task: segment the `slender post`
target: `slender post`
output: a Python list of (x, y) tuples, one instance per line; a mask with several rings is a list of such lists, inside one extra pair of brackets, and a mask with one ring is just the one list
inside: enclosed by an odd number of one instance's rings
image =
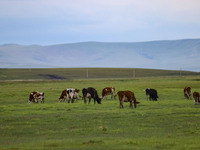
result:
[(136, 72), (134, 68), (133, 71), (133, 78), (135, 78)]
[(86, 78), (88, 78), (89, 77), (88, 70), (87, 68), (86, 70)]

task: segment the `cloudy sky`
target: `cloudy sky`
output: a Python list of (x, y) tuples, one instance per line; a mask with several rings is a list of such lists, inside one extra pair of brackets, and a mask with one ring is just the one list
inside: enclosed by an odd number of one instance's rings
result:
[(0, 0), (0, 44), (10, 43), (27, 44), (39, 44), (44, 45), (66, 43), (90, 41), (111, 42), (133, 42), (144, 41), (184, 39), (187, 38), (200, 38), (200, 0)]

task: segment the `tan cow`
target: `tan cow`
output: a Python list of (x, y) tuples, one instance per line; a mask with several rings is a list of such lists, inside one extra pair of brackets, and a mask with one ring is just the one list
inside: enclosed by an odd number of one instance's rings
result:
[(184, 90), (184, 95), (185, 99), (191, 99), (191, 87), (185, 87)]
[(35, 91), (31, 93), (30, 93), (28, 102), (30, 105), (31, 102), (38, 103), (38, 99), (41, 99), (41, 103), (44, 103), (44, 93), (42, 92)]
[(199, 92), (193, 92), (193, 94), (194, 104), (198, 104), (200, 102), (199, 99)]
[(130, 102), (130, 108), (133, 108), (132, 104), (134, 103), (134, 107), (136, 108), (138, 103), (139, 104), (141, 102), (137, 102), (135, 96), (133, 92), (129, 91), (120, 91), (117, 93), (119, 98), (120, 108), (123, 108), (123, 102)]
[(102, 96), (101, 97), (103, 100), (104, 96), (107, 100), (107, 96), (106, 98), (107, 95), (111, 95), (111, 99), (113, 99), (114, 96), (114, 100), (117, 95), (115, 93), (115, 88), (113, 87), (107, 87), (105, 88), (102, 90)]

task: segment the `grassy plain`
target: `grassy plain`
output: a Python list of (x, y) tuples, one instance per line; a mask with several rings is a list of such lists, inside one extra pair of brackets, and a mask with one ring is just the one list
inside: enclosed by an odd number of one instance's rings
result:
[(200, 75), (198, 72), (185, 71), (167, 70), (150, 69), (130, 68), (51, 68), (47, 69), (45, 68), (35, 69), (32, 68), (28, 69), (0, 69), (0, 81), (7, 80), (51, 80), (56, 79), (54, 80), (63, 79), (84, 79), (109, 78), (113, 79), (114, 78), (122, 78), (143, 77), (150, 77), (169, 76), (176, 76), (180, 75), (184, 76), (193, 75)]
[[(173, 77), (159, 77), (145, 78), (123, 79), (102, 79), (98, 80), (94, 79), (86, 80), (42, 81), (20, 81), (22, 82), (12, 81), (0, 82), (0, 150), (25, 150), (30, 149), (34, 150), (67, 149), (85, 149), (89, 150), (98, 149), (111, 149), (115, 150), (128, 149), (141, 149), (145, 150), (156, 149), (169, 149), (192, 150), (200, 149), (200, 105), (194, 105), (193, 100), (185, 100), (183, 96), (183, 88), (190, 85), (193, 91), (200, 91), (200, 76), (194, 76), (182, 77), (177, 76)], [(65, 88), (72, 87), (81, 89), (85, 87), (93, 87), (97, 89), (99, 96), (102, 89), (107, 86), (115, 86), (116, 91), (123, 90), (129, 90), (134, 91), (137, 99), (140, 103), (137, 109), (129, 109), (129, 103), (124, 103), (124, 109), (120, 109), (118, 99), (112, 101), (109, 96), (107, 100), (102, 100), (102, 104), (84, 104), (83, 100), (79, 100), (72, 104), (64, 103), (59, 103), (58, 99), (61, 93)], [(45, 100), (45, 104), (27, 104), (29, 93), (35, 90), (42, 91), (46, 94)], [(154, 88), (158, 91), (159, 101), (147, 101), (144, 90), (148, 87)]]

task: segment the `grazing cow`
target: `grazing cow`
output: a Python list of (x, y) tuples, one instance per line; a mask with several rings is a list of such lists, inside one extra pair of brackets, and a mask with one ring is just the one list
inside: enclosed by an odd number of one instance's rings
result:
[(191, 87), (185, 87), (184, 90), (184, 95), (185, 99), (191, 99)]
[(79, 94), (79, 91), (81, 90), (77, 89), (74, 89), (74, 96), (76, 96), (76, 98), (78, 101), (80, 96), (81, 97)]
[(199, 92), (193, 92), (193, 94), (194, 104), (198, 104), (200, 102), (199, 99)]
[(76, 99), (79, 99), (79, 93), (78, 95), (79, 89), (68, 88), (68, 89), (63, 90), (59, 99), (59, 102), (63, 101), (68, 100), (68, 103), (70, 103), (70, 100), (73, 104), (74, 100), (74, 96), (76, 96)]
[(135, 96), (133, 92), (129, 91), (120, 91), (117, 93), (119, 98), (120, 108), (123, 108), (123, 102), (130, 102), (130, 108), (133, 108), (132, 104), (134, 103), (134, 107), (136, 108), (138, 103), (139, 104), (141, 102), (137, 102)]
[(113, 87), (107, 87), (105, 88), (102, 90), (102, 96), (101, 97), (103, 100), (104, 96), (107, 100), (107, 96), (106, 98), (107, 95), (111, 95), (111, 99), (113, 99), (114, 96), (114, 100), (117, 95), (115, 93), (115, 88)]
[(38, 99), (41, 99), (41, 103), (44, 103), (44, 93), (42, 92), (35, 91), (31, 93), (30, 94), (28, 103), (30, 104), (31, 102), (38, 103)]
[(146, 91), (147, 100), (152, 100), (157, 101), (158, 99), (157, 91), (154, 89), (148, 88), (144, 91)]
[(98, 104), (101, 104), (101, 98), (98, 97), (97, 90), (91, 87), (86, 88), (88, 89), (84, 88), (83, 88), (82, 92), (85, 105), (87, 102), (86, 98), (89, 98), (89, 103), (88, 103), (89, 105), (92, 97), (94, 100), (94, 105), (97, 100)]

